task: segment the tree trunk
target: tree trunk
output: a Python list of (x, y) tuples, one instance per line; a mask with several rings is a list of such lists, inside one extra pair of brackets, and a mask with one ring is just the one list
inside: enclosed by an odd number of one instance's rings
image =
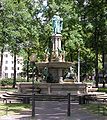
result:
[(5, 36), (4, 27), (5, 29), (5, 19), (3, 18), (5, 18), (4, 14), (3, 10), (1, 16), (2, 14), (2, 27), (3, 25), (2, 30), (2, 39), (3, 37), (2, 42), (1, 57), (0, 68), (0, 79), (2, 76), (2, 71), (3, 59), (4, 48)]
[(72, 49), (70, 47), (70, 61), (73, 62), (73, 58)]
[(2, 76), (2, 68), (3, 62), (3, 58), (4, 46), (1, 50), (1, 57), (0, 70), (0, 79)]
[(27, 51), (27, 82), (29, 82), (29, 51)]
[[(102, 48), (102, 72), (103, 72), (102, 74), (103, 74), (103, 78), (102, 78), (103, 79), (103, 89), (105, 87), (104, 46), (103, 46), (103, 48)], [(104, 41), (103, 41), (104, 42)], [(103, 45), (104, 45), (104, 44)]]
[(14, 73), (13, 84), (13, 88), (15, 88), (16, 82), (16, 50), (14, 53)]
[(98, 37), (99, 39), (98, 35), (99, 36), (97, 27), (96, 26), (94, 35), (95, 45), (95, 83), (97, 88), (98, 86), (99, 79), (98, 74)]

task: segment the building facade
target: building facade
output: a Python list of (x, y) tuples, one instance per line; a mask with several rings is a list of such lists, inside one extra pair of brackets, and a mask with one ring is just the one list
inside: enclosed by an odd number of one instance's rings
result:
[[(14, 74), (14, 55), (11, 53), (7, 51), (3, 53), (3, 60), (2, 69), (2, 73), (1, 78), (13, 78)], [(23, 64), (23, 58), (17, 55), (16, 58), (16, 78), (20, 77), (20, 73), (22, 72)]]

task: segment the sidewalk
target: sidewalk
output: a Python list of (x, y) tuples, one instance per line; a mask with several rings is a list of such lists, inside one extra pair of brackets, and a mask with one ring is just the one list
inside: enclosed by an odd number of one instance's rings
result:
[(15, 115), (11, 116), (7, 115), (8, 116), (2, 116), (0, 119), (1, 120), (107, 120), (107, 116), (104, 116), (96, 114), (96, 115), (89, 112), (84, 108), (82, 107), (77, 103), (71, 103), (71, 116), (69, 117), (67, 117), (67, 102), (65, 102), (61, 101), (63, 102), (54, 101), (42, 102), (38, 101), (40, 102), (35, 102), (36, 107), (35, 112), (35, 118), (33, 119), (31, 119), (31, 111), (29, 111), (25, 113), (23, 113), (19, 115)]

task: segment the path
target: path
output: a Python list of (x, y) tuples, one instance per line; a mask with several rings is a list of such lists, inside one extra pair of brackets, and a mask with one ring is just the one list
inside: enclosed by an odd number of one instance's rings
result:
[[(67, 107), (66, 109), (67, 105), (67, 102), (61, 102), (51, 101), (49, 102), (36, 102), (36, 115), (35, 119), (32, 119), (34, 120), (107, 120), (107, 116), (95, 115), (89, 112), (84, 108), (79, 105), (80, 104), (75, 103), (71, 103), (71, 116), (69, 117), (67, 117)], [(31, 119), (30, 115), (31, 117), (31, 111), (29, 111), (25, 113), (22, 113), (22, 115), (9, 116), (8, 114), (8, 116), (4, 116), (0, 118), (0, 120), (33, 120)]]

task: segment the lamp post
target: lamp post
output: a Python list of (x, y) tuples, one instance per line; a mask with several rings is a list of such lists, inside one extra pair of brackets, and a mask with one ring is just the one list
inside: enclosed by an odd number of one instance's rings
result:
[(34, 119), (35, 115), (35, 87), (34, 83), (35, 71), (35, 66), (36, 68), (35, 63), (36, 55), (34, 53), (30, 56), (29, 60), (30, 59), (32, 70), (32, 116)]
[(80, 81), (80, 47), (78, 50), (78, 84)]
[[(0, 15), (2, 22), (3, 27), (2, 28), (3, 40), (3, 44), (5, 40), (5, 32), (3, 31), (5, 24), (4, 10), (4, 8), (2, 2), (0, 2)], [(1, 57), (0, 62), (1, 66), (0, 64), (0, 79), (2, 76), (2, 70), (3, 58), (4, 44), (3, 45), (1, 50), (1, 54), (0, 58)]]

